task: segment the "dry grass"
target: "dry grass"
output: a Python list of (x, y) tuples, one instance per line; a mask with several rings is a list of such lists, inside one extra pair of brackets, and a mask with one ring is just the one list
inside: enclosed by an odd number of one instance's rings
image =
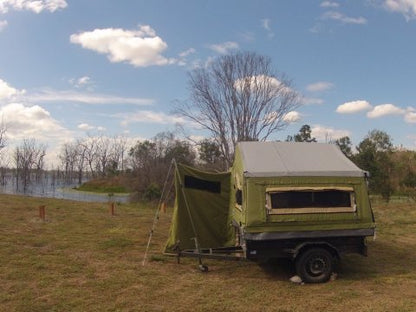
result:
[[(263, 265), (247, 262), (205, 261), (211, 271), (207, 273), (198, 272), (196, 259), (184, 259), (177, 265), (176, 259), (160, 255), (160, 251), (167, 237), (170, 214), (162, 214), (153, 237), (148, 264), (143, 267), (141, 263), (153, 217), (154, 207), (131, 205), (116, 206), (116, 216), (110, 216), (107, 205), (4, 195), (0, 195), (0, 311), (7, 311), (416, 311), (416, 205), (410, 203), (378, 204), (375, 208), (378, 225), (378, 236), (376, 241), (369, 242), (369, 257), (349, 256), (343, 259), (338, 271), (338, 280), (318, 285), (296, 285), (287, 281), (293, 273), (292, 265), (286, 261)], [(46, 222), (38, 220), (38, 205), (46, 205)]]

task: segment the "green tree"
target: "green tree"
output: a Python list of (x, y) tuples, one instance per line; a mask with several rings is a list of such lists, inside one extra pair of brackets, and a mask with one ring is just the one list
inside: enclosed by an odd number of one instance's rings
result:
[(347, 135), (336, 140), (335, 143), (340, 149), (343, 153), (343, 154), (349, 158), (351, 158), (353, 154), (352, 153), (352, 143), (349, 137)]
[(222, 156), (220, 150), (219, 146), (213, 141), (208, 139), (204, 139), (199, 143), (198, 150), (200, 159), (204, 164), (207, 169), (222, 170), (226, 170), (226, 165)]
[(358, 166), (370, 173), (370, 191), (381, 194), (384, 199), (388, 201), (393, 191), (393, 187), (391, 181), (391, 176), (393, 165), (391, 158), (392, 149), (393, 147), (390, 136), (385, 132), (378, 130), (371, 130), (368, 134), (359, 144), (357, 147), (358, 152), (353, 159)]
[(286, 140), (286, 141), (293, 142), (306, 142), (310, 143), (313, 142), (317, 142), (316, 138), (312, 137), (312, 131), (310, 126), (306, 124), (300, 128), (300, 129), (298, 133), (293, 136), (288, 136)]
[(133, 173), (136, 178), (135, 189), (147, 199), (149, 198), (149, 194), (156, 194), (154, 190), (161, 189), (163, 185), (170, 166), (173, 159), (180, 163), (193, 166), (195, 162), (196, 154), (191, 145), (186, 141), (176, 138), (172, 132), (163, 132), (158, 134), (150, 140), (139, 142), (130, 149), (129, 153), (131, 165)]

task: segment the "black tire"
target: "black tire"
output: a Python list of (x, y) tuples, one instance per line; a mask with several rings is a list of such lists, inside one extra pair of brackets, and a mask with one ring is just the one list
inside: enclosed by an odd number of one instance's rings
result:
[(333, 270), (334, 264), (334, 258), (331, 253), (327, 250), (323, 248), (311, 248), (306, 250), (296, 257), (296, 271), (298, 275), (299, 275), (303, 282), (310, 283), (320, 283), (327, 282), (330, 278)]

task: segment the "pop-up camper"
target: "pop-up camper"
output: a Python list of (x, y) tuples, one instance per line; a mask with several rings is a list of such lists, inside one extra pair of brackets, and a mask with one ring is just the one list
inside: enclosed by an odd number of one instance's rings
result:
[(271, 142), (241, 142), (236, 146), (234, 165), (229, 173), (211, 173), (203, 172), (178, 164), (175, 177), (176, 197), (170, 234), (165, 251), (179, 256), (187, 256), (217, 258), (246, 259), (260, 261), (272, 258), (288, 257), (294, 259), (298, 275), (306, 282), (323, 282), (329, 280), (336, 260), (344, 253), (358, 253), (366, 256), (365, 237), (374, 235), (375, 225), (367, 190), (367, 174), (342, 154), (336, 145), (315, 143)]

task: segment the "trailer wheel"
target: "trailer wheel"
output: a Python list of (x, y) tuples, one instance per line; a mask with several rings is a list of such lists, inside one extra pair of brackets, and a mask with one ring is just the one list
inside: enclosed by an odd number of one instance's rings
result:
[(333, 270), (334, 264), (334, 259), (331, 253), (327, 250), (323, 248), (310, 248), (301, 253), (296, 259), (296, 269), (297, 273), (305, 283), (321, 283), (326, 282), (329, 280)]

